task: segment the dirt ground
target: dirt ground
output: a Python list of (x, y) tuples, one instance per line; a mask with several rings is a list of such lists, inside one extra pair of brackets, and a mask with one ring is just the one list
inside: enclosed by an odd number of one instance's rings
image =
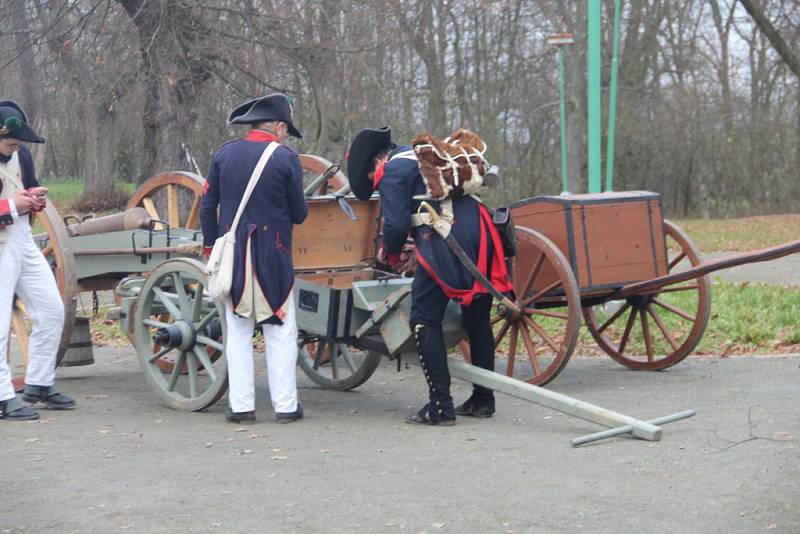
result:
[[(132, 349), (97, 349), (95, 366), (59, 370), (61, 387), (81, 403), (73, 412), (44, 412), (42, 421), (25, 423), (0, 422), (0, 446), (4, 451), (0, 531), (17, 533), (202, 532), (328, 533), (333, 532), (499, 532), (659, 532), (800, 532), (800, 356), (708, 358), (690, 358), (666, 372), (642, 373), (626, 370), (607, 358), (574, 358), (550, 388), (644, 420), (691, 408), (699, 415), (666, 426), (660, 443), (622, 437), (572, 449), (568, 440), (602, 428), (507, 396), (498, 395), (498, 415), (488, 420), (459, 419), (455, 428), (415, 427), (403, 423), (403, 417), (421, 403), (426, 389), (418, 367), (399, 372), (387, 360), (363, 387), (348, 393), (324, 391), (300, 375), (300, 395), (308, 417), (288, 426), (272, 421), (263, 367), (259, 367), (258, 388), (259, 421), (239, 427), (224, 422), (225, 398), (206, 413), (182, 413), (163, 407), (146, 384)], [(456, 401), (463, 400), (470, 390), (465, 383), (455, 382)]]

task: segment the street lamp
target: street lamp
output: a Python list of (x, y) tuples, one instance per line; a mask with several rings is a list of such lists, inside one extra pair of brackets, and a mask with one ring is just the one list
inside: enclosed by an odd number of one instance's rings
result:
[(572, 33), (562, 33), (549, 36), (546, 40), (547, 46), (554, 47), (558, 47), (559, 67), (560, 116), (561, 144), (562, 189), (562, 195), (566, 195), (570, 194), (568, 188), (567, 165), (567, 157), (566, 134), (565, 130), (566, 126), (565, 95), (564, 84), (564, 47), (574, 43), (574, 38)]

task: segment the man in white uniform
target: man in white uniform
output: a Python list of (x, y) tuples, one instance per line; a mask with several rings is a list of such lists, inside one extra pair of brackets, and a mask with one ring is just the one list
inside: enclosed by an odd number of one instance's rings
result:
[(63, 327), (64, 309), (54, 277), (48, 264), (32, 237), (30, 221), (32, 212), (41, 211), (45, 206), (47, 189), (38, 185), (30, 151), (19, 142), (43, 143), (44, 139), (38, 136), (28, 124), (27, 117), (19, 105), (11, 101), (0, 101), (0, 419), (13, 420), (38, 419), (38, 411), (16, 399), (7, 358), (11, 316), (15, 295), (22, 301), (29, 313), (33, 324), (29, 345), (29, 362), (27, 367), (23, 400), (33, 403), (41, 402), (49, 409), (71, 409), (76, 405), (73, 399), (58, 392), (54, 384), (55, 362)]

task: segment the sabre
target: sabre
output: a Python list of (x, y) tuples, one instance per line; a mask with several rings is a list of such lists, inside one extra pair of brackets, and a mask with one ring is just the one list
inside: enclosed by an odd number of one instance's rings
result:
[(351, 189), (350, 185), (348, 184), (343, 187), (335, 192), (334, 195), (340, 207), (348, 217), (352, 220), (358, 220), (351, 206), (345, 197), (349, 193)]
[(464, 250), (450, 231), (451, 225), (448, 221), (442, 219), (433, 207), (425, 201), (422, 201), (419, 209), (424, 209), (430, 215), (431, 221), (428, 225), (432, 227), (444, 240), (448, 246), (462, 264), (473, 277), (477, 280), (506, 308), (517, 314), (521, 312), (520, 308), (497, 289), (493, 285), (480, 271)]

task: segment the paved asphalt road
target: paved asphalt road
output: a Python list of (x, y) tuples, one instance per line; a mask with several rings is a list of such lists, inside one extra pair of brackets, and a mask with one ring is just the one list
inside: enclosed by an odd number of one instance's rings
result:
[[(177, 532), (346, 533), (588, 532), (619, 533), (800, 532), (800, 356), (709, 358), (691, 358), (664, 373), (639, 373), (626, 370), (606, 358), (575, 359), (552, 385), (552, 389), (645, 420), (693, 407), (698, 416), (665, 426), (662, 442), (618, 438), (579, 448), (570, 448), (569, 439), (601, 429), (595, 425), (502, 395), (498, 399), (498, 414), (490, 420), (459, 419), (455, 428), (415, 427), (402, 423), (403, 416), (421, 403), (426, 389), (418, 368), (398, 372), (386, 361), (363, 387), (348, 393), (325, 392), (301, 375), (301, 396), (308, 418), (293, 425), (279, 425), (271, 421), (263, 367), (259, 368), (259, 422), (244, 427), (223, 422), (224, 400), (205, 413), (181, 413), (161, 406), (146, 384), (132, 349), (97, 349), (95, 366), (59, 370), (61, 387), (79, 400), (79, 409), (71, 412), (45, 412), (42, 421), (25, 423), (0, 422), (0, 447), (4, 452), (0, 532), (49, 533)], [(456, 400), (466, 398), (469, 387), (457, 381)]]

